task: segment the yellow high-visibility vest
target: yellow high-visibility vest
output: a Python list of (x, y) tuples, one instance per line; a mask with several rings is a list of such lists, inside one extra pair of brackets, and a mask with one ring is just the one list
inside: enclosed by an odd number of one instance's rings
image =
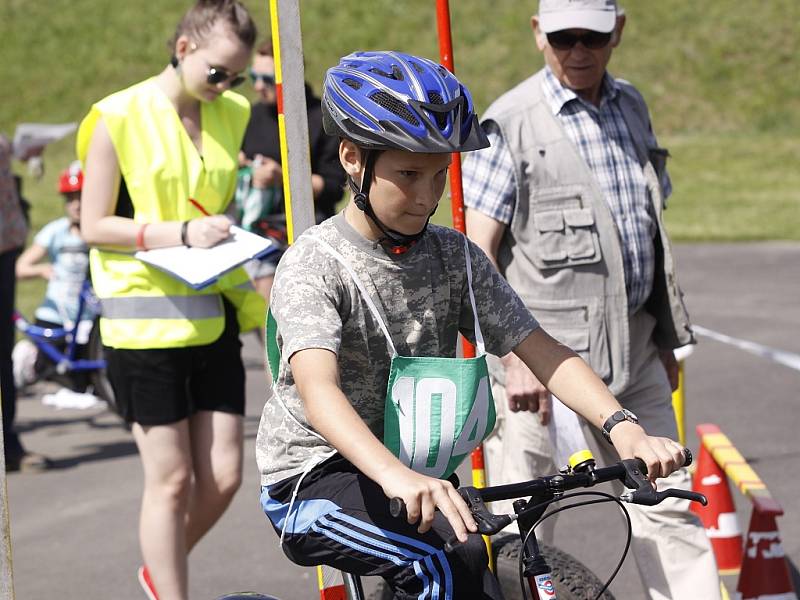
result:
[[(134, 209), (134, 222), (141, 223), (186, 220), (202, 216), (201, 212), (188, 201), (192, 197), (211, 214), (223, 213), (233, 197), (236, 182), (238, 154), (249, 117), (250, 105), (244, 97), (227, 90), (212, 102), (201, 102), (202, 157), (192, 142), (171, 102), (151, 78), (96, 102), (82, 122), (77, 137), (77, 156), (84, 162), (97, 121), (101, 118), (109, 132)], [(182, 347), (209, 344), (221, 335), (224, 325), (223, 295), (236, 309), (241, 331), (263, 326), (266, 312), (265, 301), (254, 289), (244, 269), (239, 268), (223, 276), (213, 285), (197, 291), (175, 278), (138, 260), (130, 254), (91, 249), (90, 264), (93, 286), (102, 304), (100, 330), (104, 344), (115, 348), (138, 349)]]

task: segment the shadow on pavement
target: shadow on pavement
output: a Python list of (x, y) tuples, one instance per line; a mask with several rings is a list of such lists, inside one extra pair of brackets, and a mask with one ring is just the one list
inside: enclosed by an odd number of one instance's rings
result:
[(115, 459), (125, 457), (136, 454), (138, 450), (133, 440), (128, 442), (113, 442), (106, 444), (101, 444), (86, 446), (80, 449), (84, 452), (70, 457), (52, 460), (53, 464), (53, 469), (65, 469), (74, 467), (80, 464), (105, 460)]

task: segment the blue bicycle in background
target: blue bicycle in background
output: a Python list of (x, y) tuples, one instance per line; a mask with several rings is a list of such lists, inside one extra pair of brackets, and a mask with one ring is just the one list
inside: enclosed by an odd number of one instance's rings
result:
[(36, 359), (35, 372), (27, 377), (34, 380), (50, 379), (75, 391), (90, 391), (113, 406), (113, 391), (105, 374), (106, 362), (103, 356), (103, 348), (100, 336), (98, 318), (93, 316), (100, 313), (100, 303), (94, 293), (89, 279), (83, 283), (80, 291), (77, 318), (61, 327), (44, 327), (31, 323), (18, 311), (14, 312), (13, 319), (16, 327), (36, 348), (38, 355)]

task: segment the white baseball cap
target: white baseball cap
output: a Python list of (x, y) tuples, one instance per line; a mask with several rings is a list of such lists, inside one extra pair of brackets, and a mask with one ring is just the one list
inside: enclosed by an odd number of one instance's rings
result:
[(618, 9), (616, 0), (540, 0), (538, 14), (540, 31), (547, 33), (568, 29), (584, 29), (606, 33), (611, 32), (615, 26)]

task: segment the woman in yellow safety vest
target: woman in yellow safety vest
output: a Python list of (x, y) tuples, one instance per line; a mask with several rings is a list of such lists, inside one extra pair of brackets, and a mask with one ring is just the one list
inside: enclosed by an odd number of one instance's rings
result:
[(144, 487), (139, 534), (145, 566), (139, 568), (139, 580), (150, 599), (187, 599), (187, 554), (223, 513), (241, 482), (245, 385), (239, 332), (263, 325), (266, 307), (241, 268), (198, 291), (134, 258), (133, 250), (178, 246), (210, 247), (229, 236), (230, 220), (223, 214), (233, 196), (236, 182), (237, 157), (249, 115), (249, 103), (229, 89), (240, 83), (256, 38), (256, 26), (239, 0), (199, 0), (183, 17), (171, 43), (172, 61), (160, 74), (96, 102), (82, 123), (78, 136), (78, 154), (86, 165), (80, 230), (92, 248), (90, 262), (94, 288), (102, 302), (101, 334), (107, 352), (108, 372), (120, 415), (130, 424), (144, 467)]

